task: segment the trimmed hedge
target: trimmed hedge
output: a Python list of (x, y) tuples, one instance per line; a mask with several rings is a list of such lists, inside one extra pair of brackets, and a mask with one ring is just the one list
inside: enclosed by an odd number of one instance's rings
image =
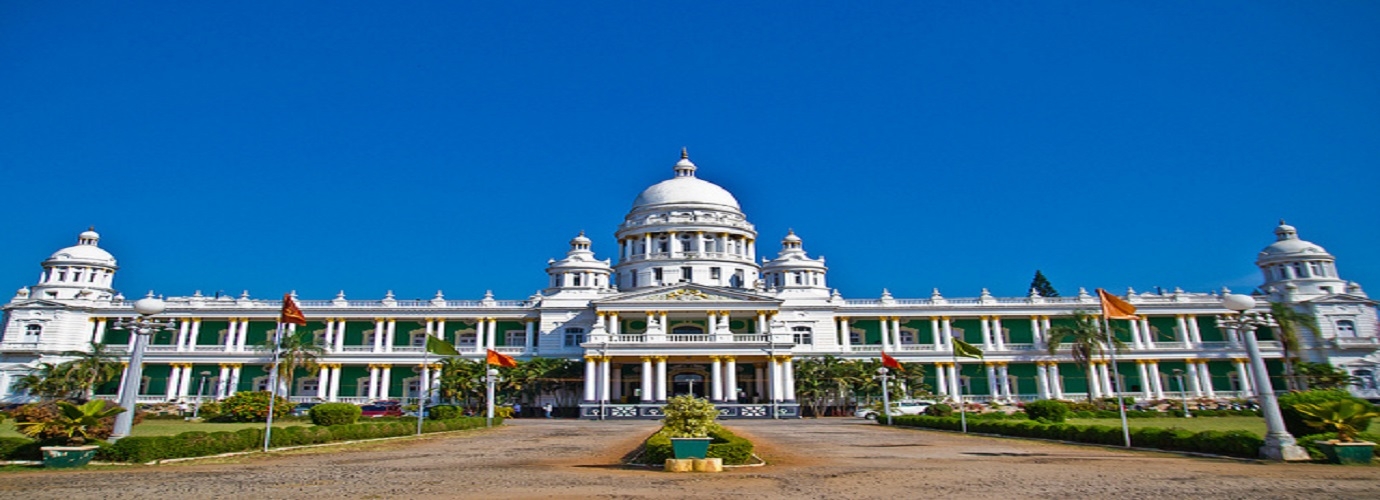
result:
[[(712, 440), (706, 455), (707, 458), (722, 458), (725, 465), (739, 465), (751, 463), (753, 454), (754, 445), (748, 440), (739, 436), (716, 424), (708, 433)], [(661, 431), (657, 431), (646, 440), (644, 452), (642, 456), (642, 462), (649, 464), (662, 464), (667, 459), (674, 458), (674, 454), (669, 436)]]
[(1027, 415), (1033, 420), (1039, 420), (1049, 423), (1057, 423), (1064, 422), (1071, 412), (1067, 404), (1056, 400), (1040, 400), (1027, 403), (1024, 408)]
[[(263, 429), (252, 428), (231, 432), (210, 432), (193, 431), (171, 436), (143, 437), (126, 437), (98, 451), (98, 460), (142, 463), (158, 460), (204, 456), (261, 449), (263, 442)], [(269, 447), (297, 446), (342, 441), (413, 435), (416, 429), (415, 422), (411, 425), (401, 422), (360, 423), (330, 426), (298, 426), (274, 428)], [(476, 428), (485, 426), (485, 419), (469, 417), (449, 420), (436, 420), (423, 422), (423, 433), (441, 432)]]
[[(1246, 431), (1207, 431), (1195, 433), (1181, 429), (1145, 428), (1130, 430), (1133, 446), (1177, 451), (1198, 452), (1248, 458), (1257, 458), (1259, 449), (1264, 443), (1262, 438)], [(968, 421), (968, 430), (972, 432), (1021, 437), (1042, 438), (1096, 444), (1121, 446), (1125, 443), (1122, 428), (1098, 425), (1050, 424), (1034, 421), (982, 420)], [(960, 419), (952, 417), (902, 416), (894, 419), (894, 425), (961, 431)]]
[(320, 426), (346, 425), (355, 423), (362, 416), (362, 410), (360, 406), (349, 403), (325, 403), (311, 407), (308, 413), (313, 424)]
[(17, 437), (0, 437), (0, 460), (41, 460), (40, 444), (36, 441), (27, 438)]
[(463, 417), (463, 408), (453, 405), (438, 405), (428, 408), (427, 418), (433, 420), (446, 420)]

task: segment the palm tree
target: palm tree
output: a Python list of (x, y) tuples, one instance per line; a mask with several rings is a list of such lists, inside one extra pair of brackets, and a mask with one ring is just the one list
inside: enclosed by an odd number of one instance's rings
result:
[[(1103, 326), (1098, 316), (1082, 311), (1075, 311), (1075, 323), (1054, 325), (1049, 330), (1047, 343), (1049, 355), (1057, 355), (1059, 350), (1067, 344), (1070, 349), (1073, 362), (1079, 367), (1089, 373), (1089, 381), (1096, 379), (1091, 373), (1092, 368), (1091, 361), (1103, 359), (1108, 347), (1113, 348), (1120, 352), (1126, 349), (1125, 343), (1103, 330)], [(1089, 401), (1093, 397), (1090, 389), (1088, 395)]]
[[(303, 330), (294, 333), (284, 332), (279, 343), (275, 345), (272, 338), (267, 339), (257, 349), (271, 353), (277, 348), (279, 361), (277, 376), (279, 382), (286, 390), (285, 398), (290, 395), (294, 375), (297, 368), (303, 368), (310, 372), (317, 370), (318, 366), (317, 359), (325, 354), (325, 350), (314, 342), (314, 336), (310, 331)], [(278, 387), (273, 387), (269, 390), (274, 394), (278, 394)]]
[(483, 363), (456, 357), (451, 357), (442, 361), (442, 373), (438, 391), (441, 397), (454, 403), (464, 398), (466, 408), (474, 410), (473, 397), (485, 393), (485, 384), (481, 379), (485, 374), (488, 365)]
[(89, 350), (63, 352), (62, 356), (70, 356), (78, 358), (64, 363), (68, 368), (66, 374), (70, 379), (71, 383), (82, 392), (83, 399), (90, 400), (93, 396), (96, 388), (118, 376), (120, 369), (118, 361), (116, 357), (108, 353), (105, 344), (92, 341)]
[(42, 399), (55, 399), (72, 397), (81, 391), (70, 374), (72, 370), (70, 363), (57, 364), (49, 363), (40, 363), (39, 369), (18, 378), (15, 383), (15, 389), (27, 391), (31, 395), (37, 396)]
[(1300, 327), (1308, 328), (1312, 333), (1320, 331), (1315, 316), (1300, 312), (1284, 303), (1272, 302), (1270, 306), (1271, 314), (1278, 326), (1275, 331), (1283, 349), (1285, 378), (1290, 390), (1307, 390), (1307, 381), (1297, 374), (1297, 366), (1300, 361), (1301, 348), (1300, 343)]

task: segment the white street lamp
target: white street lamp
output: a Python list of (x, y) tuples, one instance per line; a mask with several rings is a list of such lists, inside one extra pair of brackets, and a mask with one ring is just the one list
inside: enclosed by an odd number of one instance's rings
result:
[(1271, 325), (1269, 316), (1249, 311), (1257, 305), (1255, 299), (1251, 296), (1236, 294), (1225, 294), (1222, 305), (1236, 314), (1228, 314), (1218, 323), (1223, 327), (1237, 330), (1245, 340), (1249, 358), (1252, 366), (1260, 404), (1265, 420), (1267, 431), (1264, 444), (1259, 451), (1261, 456), (1267, 459), (1287, 461), (1305, 461), (1311, 459), (1306, 451), (1296, 444), (1295, 438), (1286, 431), (1285, 427), (1264, 360), (1260, 354), (1255, 331), (1260, 327)]
[(884, 366), (879, 368), (875, 371), (879, 374), (874, 378), (880, 381), (883, 391), (883, 413), (886, 415), (887, 425), (892, 425), (892, 414), (889, 402), (889, 394), (888, 379), (893, 377), (888, 376), (889, 369)]
[(487, 409), (486, 426), (491, 428), (495, 412), (494, 396), (496, 383), (499, 379), (498, 375), (499, 371), (494, 368), (489, 368), (486, 373), (487, 393)]
[(151, 317), (164, 311), (167, 305), (150, 292), (149, 296), (134, 302), (133, 308), (140, 316), (134, 319), (120, 318), (110, 327), (115, 330), (128, 330), (135, 338), (134, 347), (125, 374), (125, 381), (120, 391), (119, 404), (126, 410), (117, 415), (110, 441), (115, 441), (130, 434), (136, 409), (137, 397), (141, 385), (142, 373), (142, 357), (149, 337), (159, 331), (169, 331), (177, 329), (177, 323), (175, 319), (163, 321), (156, 320)]

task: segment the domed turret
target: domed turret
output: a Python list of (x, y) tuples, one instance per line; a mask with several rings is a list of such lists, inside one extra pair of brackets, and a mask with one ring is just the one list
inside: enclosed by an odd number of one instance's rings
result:
[(114, 273), (118, 268), (115, 258), (108, 252), (98, 246), (100, 235), (91, 228), (79, 234), (77, 244), (54, 252), (50, 257), (42, 262), (43, 272), (38, 283), (32, 289), (30, 297), (40, 299), (85, 299), (89, 300), (110, 298), (113, 294), (112, 286)]
[(1274, 232), (1278, 240), (1263, 249), (1258, 255), (1257, 264), (1264, 276), (1263, 289), (1277, 298), (1290, 301), (1305, 300), (1319, 296), (1346, 293), (1347, 283), (1339, 277), (1335, 265), (1335, 258), (1319, 245), (1299, 238), (1296, 228), (1281, 220)]
[(721, 187), (695, 177), (698, 168), (682, 149), (681, 159), (673, 166), (674, 176), (648, 188), (639, 195), (616, 234), (619, 244), (619, 260), (615, 269), (620, 290), (626, 290), (686, 283), (749, 289), (756, 285), (759, 269), (755, 262), (755, 229), (746, 219), (733, 195)]
[(611, 284), (609, 278), (612, 272), (609, 261), (596, 259), (591, 247), (591, 241), (582, 231), (570, 241), (571, 248), (564, 259), (549, 261), (547, 272), (550, 277), (548, 293), (559, 293), (563, 291), (598, 291), (611, 289)]
[(829, 294), (826, 278), (827, 268), (822, 257), (812, 260), (803, 249), (802, 239), (791, 230), (782, 240), (782, 248), (777, 258), (767, 262), (762, 267), (763, 279), (768, 287), (783, 291), (804, 290), (813, 290), (824, 296)]

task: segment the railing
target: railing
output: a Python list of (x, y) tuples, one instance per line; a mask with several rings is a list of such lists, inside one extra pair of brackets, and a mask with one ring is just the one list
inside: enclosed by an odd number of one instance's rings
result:
[(339, 352), (374, 352), (375, 350), (373, 346), (344, 346)]
[(526, 352), (526, 346), (497, 346), (494, 351), (504, 354), (522, 354)]
[(715, 336), (707, 334), (672, 334), (670, 335), (666, 335), (667, 342), (715, 342)]
[(226, 346), (222, 345), (193, 345), (193, 351), (198, 352), (226, 352)]
[(173, 352), (177, 351), (177, 345), (146, 345), (145, 348), (145, 352)]
[(646, 342), (646, 335), (642, 334), (619, 334), (610, 336), (610, 343), (641, 343)]
[[(938, 307), (957, 306), (975, 306), (1012, 305), (1017, 306), (1044, 305), (1097, 304), (1097, 300), (1094, 296), (1052, 297), (1004, 297), (986, 296), (984, 297), (971, 297), (908, 299), (894, 299), (884, 302), (880, 299), (845, 299), (846, 306), (933, 306)], [(1135, 295), (1128, 301), (1133, 304), (1205, 304), (1220, 305), (1221, 300), (1220, 296), (1209, 294), (1185, 294), (1171, 295)]]
[(765, 343), (769, 341), (769, 336), (765, 334), (733, 334), (733, 342), (742, 343)]
[(0, 343), (0, 350), (10, 350), (25, 351), (40, 350), (42, 343), (37, 343), (28, 342), (24, 343)]
[(1337, 345), (1375, 345), (1380, 342), (1380, 339), (1374, 338), (1365, 338), (1339, 337), (1334, 339)]

